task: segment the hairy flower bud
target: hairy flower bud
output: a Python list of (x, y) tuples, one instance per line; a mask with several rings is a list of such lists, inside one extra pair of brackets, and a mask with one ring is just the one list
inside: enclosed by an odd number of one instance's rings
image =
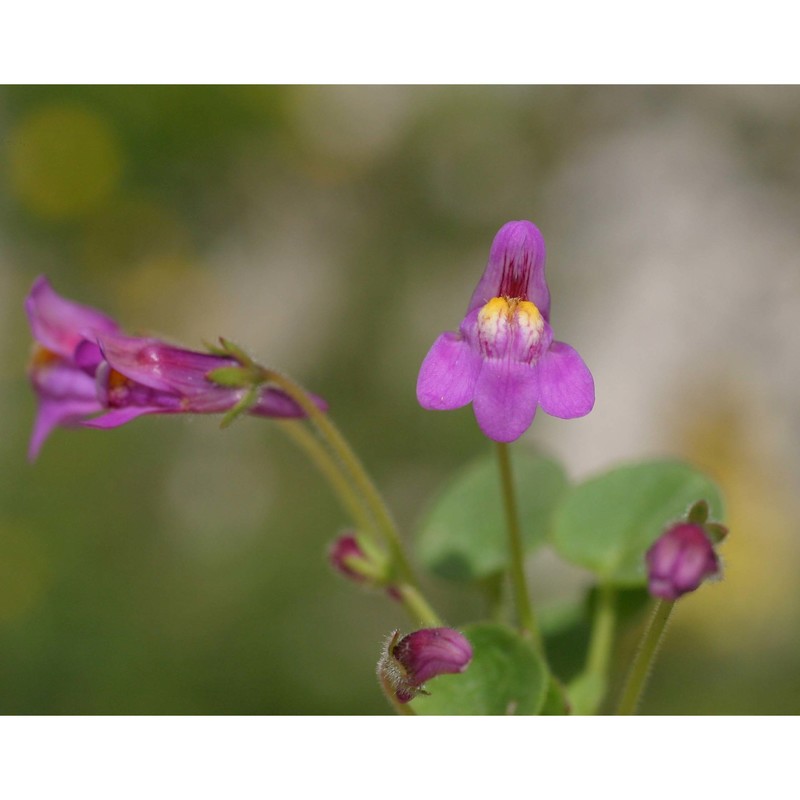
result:
[(472, 647), (463, 635), (451, 628), (442, 627), (418, 630), (402, 637), (399, 631), (394, 631), (387, 641), (377, 669), (379, 678), (387, 689), (392, 691), (399, 702), (406, 703), (419, 694), (427, 694), (423, 687), (426, 681), (443, 674), (456, 674), (465, 671), (472, 658)]
[(711, 540), (701, 525), (692, 523), (679, 523), (671, 527), (660, 536), (647, 552), (646, 559), (648, 570), (648, 586), (650, 594), (668, 600), (675, 600), (684, 594), (695, 590), (708, 577), (719, 574), (719, 561)]

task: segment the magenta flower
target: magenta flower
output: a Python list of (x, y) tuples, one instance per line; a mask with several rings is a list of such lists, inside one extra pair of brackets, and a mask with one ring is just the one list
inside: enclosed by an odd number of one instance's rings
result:
[(710, 539), (701, 525), (690, 523), (679, 523), (671, 527), (655, 541), (646, 554), (646, 559), (648, 570), (648, 587), (651, 595), (673, 601), (681, 596), (698, 588), (705, 578), (718, 574), (720, 569), (719, 560)]
[[(236, 368), (240, 363), (233, 357), (180, 349), (157, 339), (128, 337), (108, 332), (97, 337), (103, 360), (96, 371), (97, 398), (107, 413), (81, 423), (85, 426), (104, 429), (120, 426), (141, 415), (159, 413), (218, 413), (230, 411), (245, 397), (251, 387), (220, 385), (209, 376), (214, 370)], [(260, 388), (254, 403), (247, 412), (257, 416), (293, 418), (306, 416), (301, 408), (282, 391), (265, 385)], [(89, 352), (94, 344), (85, 341), (77, 348), (77, 359), (81, 359), (85, 347)], [(312, 395), (313, 399), (322, 410), (328, 409), (325, 401)]]
[[(100, 349), (90, 341), (99, 333), (115, 333), (118, 329), (117, 323), (97, 310), (60, 297), (53, 289), (45, 277), (41, 276), (35, 282), (24, 303), (35, 342), (28, 370), (29, 378), (38, 398), (38, 409), (28, 453), (30, 461), (35, 459), (48, 436), (56, 426), (72, 426), (103, 408), (97, 396), (94, 377), (101, 360)], [(76, 358), (76, 349), (85, 341), (80, 359)]]
[(379, 677), (387, 684), (401, 703), (407, 703), (419, 694), (426, 694), (423, 685), (429, 680), (442, 674), (455, 674), (465, 672), (473, 656), (471, 644), (463, 635), (451, 628), (441, 627), (418, 630), (401, 638), (398, 630), (389, 638), (378, 666)]
[(438, 410), (456, 409), (472, 402), (477, 421), (484, 434), (498, 442), (514, 441), (531, 425), (538, 405), (548, 414), (566, 419), (584, 416), (593, 408), (595, 396), (593, 377), (577, 352), (567, 344), (554, 340), (550, 323), (550, 296), (544, 272), (546, 250), (542, 235), (532, 222), (515, 221), (504, 224), (494, 239), (485, 271), (472, 296), (458, 332), (445, 332), (436, 340), (422, 363), (417, 384), (417, 399), (425, 409)]

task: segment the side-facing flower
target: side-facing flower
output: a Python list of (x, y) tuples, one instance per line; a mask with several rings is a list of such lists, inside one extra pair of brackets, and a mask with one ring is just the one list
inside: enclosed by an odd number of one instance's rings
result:
[[(103, 360), (96, 371), (97, 395), (107, 414), (82, 422), (85, 426), (97, 428), (113, 428), (124, 424), (141, 415), (159, 413), (227, 413), (245, 401), (247, 412), (256, 416), (294, 418), (306, 416), (298, 404), (283, 392), (266, 384), (259, 385), (255, 378), (252, 384), (226, 385), (215, 380), (212, 374), (218, 371), (239, 370), (241, 365), (234, 357), (186, 350), (168, 344), (158, 339), (129, 337), (113, 333), (107, 333), (96, 336)], [(314, 402), (323, 410), (328, 409), (324, 399), (311, 395)], [(81, 357), (83, 348), (91, 347), (89, 342), (78, 346), (77, 357)]]
[(554, 340), (550, 323), (550, 296), (544, 273), (546, 251), (543, 237), (535, 225), (527, 221), (512, 221), (503, 226), (494, 239), (485, 271), (472, 296), (458, 332), (444, 332), (435, 342), (422, 363), (417, 384), (417, 399), (425, 409), (447, 410), (461, 407), (471, 402), (480, 428), (489, 438), (502, 442), (514, 441), (531, 425), (538, 405), (551, 415), (567, 419), (586, 415), (593, 408), (595, 395), (592, 375), (577, 352), (567, 344)]
[(651, 595), (672, 601), (687, 593), (695, 590), (708, 577), (718, 574), (720, 569), (719, 560), (712, 542), (702, 525), (693, 523), (679, 523), (672, 526), (655, 541), (646, 554), (646, 560), (648, 572), (648, 588)]
[(418, 630), (402, 637), (398, 631), (393, 632), (387, 641), (377, 668), (379, 678), (386, 689), (392, 692), (400, 703), (407, 703), (419, 694), (427, 694), (424, 688), (426, 681), (443, 674), (455, 674), (464, 672), (472, 659), (472, 648), (468, 640), (456, 630), (444, 627)]
[[(58, 295), (45, 277), (41, 276), (35, 282), (25, 301), (25, 308), (35, 342), (28, 368), (28, 375), (38, 399), (38, 409), (28, 453), (30, 461), (36, 458), (45, 440), (55, 427), (72, 425), (103, 409), (96, 393), (94, 376), (101, 359), (99, 348), (91, 343), (98, 333), (113, 333), (119, 330), (117, 323), (96, 309), (73, 302)], [(81, 352), (80, 359), (75, 354), (80, 346)]]

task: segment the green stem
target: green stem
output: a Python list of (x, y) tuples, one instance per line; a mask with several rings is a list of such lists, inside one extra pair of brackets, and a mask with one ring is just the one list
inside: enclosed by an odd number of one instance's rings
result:
[(611, 652), (613, 644), (616, 619), (615, 599), (616, 595), (612, 587), (605, 585), (600, 585), (587, 659), (585, 671), (600, 676), (607, 681)]
[(625, 688), (617, 711), (617, 715), (631, 715), (635, 713), (670, 616), (675, 605), (674, 601), (659, 600), (656, 604), (641, 641), (629, 674)]
[(280, 428), (302, 449), (328, 482), (345, 510), (352, 518), (361, 531), (367, 533), (375, 531), (375, 523), (371, 516), (364, 510), (361, 499), (343, 474), (339, 466), (318, 438), (307, 428), (302, 420), (276, 420)]
[(303, 410), (326, 441), (352, 479), (374, 516), (378, 526), (393, 554), (395, 563), (404, 579), (410, 583), (417, 585), (410, 564), (403, 550), (401, 540), (395, 524), (380, 494), (360, 461), (336, 426), (328, 416), (318, 408), (302, 387), (283, 374), (270, 370), (264, 370), (263, 377), (281, 389), (294, 400)]
[(417, 588), (409, 584), (403, 584), (394, 587), (413, 622), (424, 627), (438, 627), (442, 625), (442, 621), (428, 603), (424, 597)]
[(335, 454), (337, 459), (302, 424), (295, 421), (281, 423), (282, 428), (305, 451), (327, 479), (342, 503), (365, 533), (377, 530), (382, 532), (391, 550), (394, 564), (402, 578), (395, 586), (398, 598), (414, 623), (436, 627), (443, 623), (421, 593), (403, 549), (398, 531), (381, 496), (347, 442), (331, 420), (321, 411), (300, 386), (282, 374), (264, 370), (264, 377), (277, 385), (296, 401), (306, 413)]
[(507, 443), (497, 442), (497, 450), (505, 510), (510, 556), (510, 570), (515, 604), (521, 633), (525, 636), (531, 638), (538, 649), (542, 648), (541, 639), (529, 595), (524, 572), (524, 553), (510, 459)]

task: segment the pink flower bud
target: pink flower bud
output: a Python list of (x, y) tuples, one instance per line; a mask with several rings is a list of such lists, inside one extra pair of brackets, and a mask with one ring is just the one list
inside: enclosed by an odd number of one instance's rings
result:
[(706, 577), (719, 574), (719, 561), (711, 541), (700, 524), (680, 523), (671, 527), (657, 539), (646, 554), (648, 570), (648, 586), (650, 594), (668, 600), (675, 600), (684, 594), (696, 590)]
[(353, 534), (344, 534), (336, 539), (331, 546), (328, 553), (330, 563), (337, 572), (346, 578), (361, 584), (367, 579), (365, 573), (357, 568), (362, 563), (367, 563), (367, 557)]
[(406, 703), (419, 694), (426, 694), (423, 686), (426, 681), (443, 674), (457, 674), (466, 670), (473, 656), (471, 645), (463, 635), (451, 628), (442, 627), (418, 630), (401, 638), (399, 631), (395, 631), (388, 641), (378, 665), (378, 674), (384, 684), (391, 688), (399, 702)]

